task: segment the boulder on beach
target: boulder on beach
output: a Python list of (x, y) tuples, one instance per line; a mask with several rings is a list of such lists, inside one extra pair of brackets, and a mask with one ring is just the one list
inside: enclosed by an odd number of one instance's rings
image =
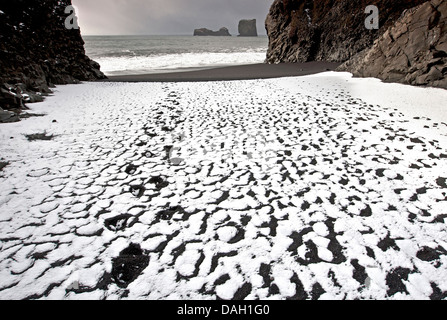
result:
[(5, 123), (16, 122), (20, 121), (19, 116), (13, 112), (7, 111), (0, 108), (0, 123)]
[(238, 27), (239, 37), (257, 37), (258, 35), (257, 30), (256, 19), (247, 20), (245, 19), (240, 21)]
[(194, 36), (231, 36), (228, 29), (229, 28), (223, 27), (218, 30), (219, 31), (215, 31), (205, 28), (195, 29), (194, 32)]

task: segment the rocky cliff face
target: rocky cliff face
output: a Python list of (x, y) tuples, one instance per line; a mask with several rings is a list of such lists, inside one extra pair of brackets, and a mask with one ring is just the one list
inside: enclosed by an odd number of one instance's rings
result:
[(238, 27), (239, 36), (242, 37), (257, 37), (258, 35), (257, 30), (256, 19), (248, 20), (244, 19), (239, 22)]
[(194, 31), (194, 36), (231, 36), (228, 29), (224, 27), (223, 27), (217, 31), (214, 31), (206, 28), (196, 29)]
[[(427, 0), (359, 0), (355, 1), (349, 0), (275, 0), (266, 19), (266, 28), (270, 41), (267, 57), (267, 63), (319, 61), (344, 62), (359, 52), (372, 45), (374, 41), (390, 26), (396, 21), (404, 10), (420, 4)], [(380, 30), (368, 30), (365, 26), (365, 8), (369, 5), (376, 5), (380, 12)]]
[(442, 0), (432, 0), (404, 12), (400, 19), (381, 36), (376, 41), (372, 47), (365, 50), (341, 66), (339, 70), (348, 71), (359, 77), (377, 77), (385, 81), (405, 83), (415, 85), (428, 85), (438, 87), (447, 88), (447, 2)]
[[(275, 0), (266, 19), (266, 27), (270, 42), (267, 57), (267, 63), (320, 61), (345, 62), (338, 70), (352, 72), (355, 76), (368, 77), (376, 77), (389, 82), (397, 82), (415, 85), (426, 85), (447, 88), (447, 0), (361, 0), (357, 1), (345, 0)], [(378, 7), (380, 20), (378, 29), (369, 29), (365, 27), (365, 21), (368, 16), (364, 11), (370, 4)]]
[(51, 86), (105, 78), (98, 64), (90, 59), (85, 55), (84, 45), (79, 28), (70, 30), (65, 28), (65, 21), (68, 16), (64, 11), (67, 6), (71, 5), (71, 0), (14, 0), (14, 1), (0, 1), (0, 107), (4, 109), (22, 108), (24, 103), (29, 102), (42, 101), (42, 95), (49, 93)]

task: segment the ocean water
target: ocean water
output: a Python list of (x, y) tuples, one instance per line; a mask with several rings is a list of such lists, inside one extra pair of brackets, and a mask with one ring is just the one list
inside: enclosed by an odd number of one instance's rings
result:
[(253, 37), (205, 37), (183, 36), (84, 36), (85, 46), (87, 55), (101, 65), (101, 70), (107, 75), (119, 75), (185, 71), (223, 66), (260, 63), (264, 62), (268, 45), (268, 40), (267, 36)]

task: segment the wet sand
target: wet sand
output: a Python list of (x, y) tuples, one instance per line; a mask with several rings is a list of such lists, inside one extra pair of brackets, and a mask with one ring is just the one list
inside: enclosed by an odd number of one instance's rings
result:
[(111, 76), (105, 81), (114, 82), (192, 82), (217, 81), (246, 80), (301, 76), (314, 74), (322, 72), (335, 70), (339, 65), (339, 63), (323, 62), (309, 62), (307, 63), (300, 63), (292, 64), (288, 63), (280, 64), (257, 64), (234, 66), (182, 72), (145, 74), (137, 75)]

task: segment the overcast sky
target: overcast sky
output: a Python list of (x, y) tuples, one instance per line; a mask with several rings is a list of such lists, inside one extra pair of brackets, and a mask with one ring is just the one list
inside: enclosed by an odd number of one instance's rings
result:
[(237, 28), (239, 20), (257, 18), (258, 34), (265, 34), (264, 22), (273, 0), (72, 0), (73, 4), (77, 9), (82, 35), (127, 35), (131, 34), (160, 35), (174, 34), (172, 35), (192, 34), (194, 29), (204, 27), (215, 30), (226, 26), (232, 35), (238, 35)]

